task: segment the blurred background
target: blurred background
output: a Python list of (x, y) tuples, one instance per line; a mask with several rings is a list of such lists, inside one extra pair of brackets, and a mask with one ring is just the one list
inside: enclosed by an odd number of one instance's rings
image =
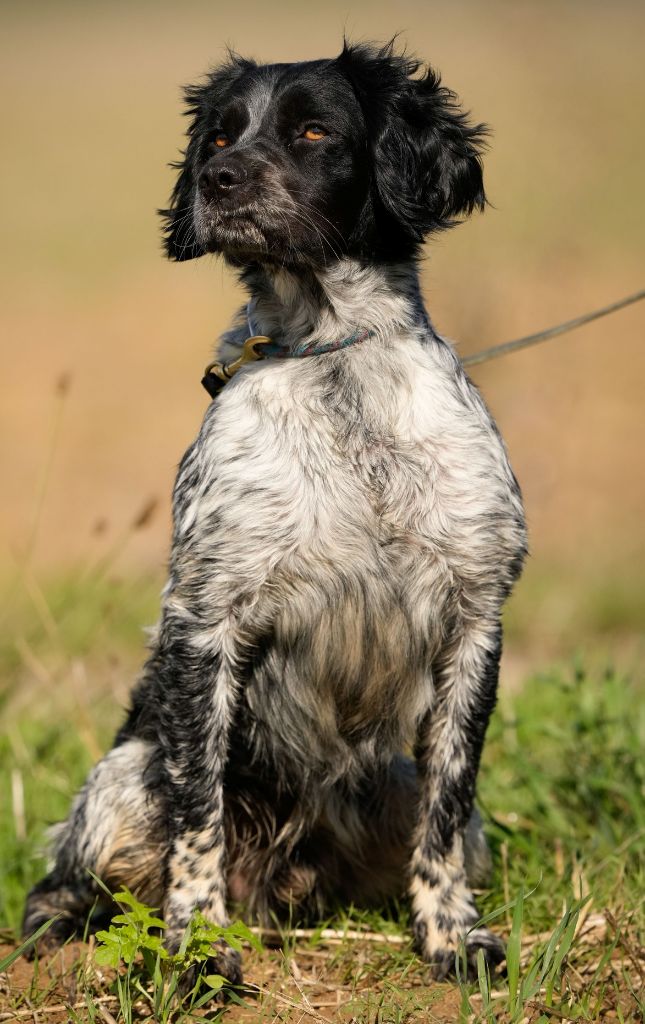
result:
[[(0, 577), (3, 595), (2, 665), (5, 699), (20, 709), (63, 704), (70, 692), (77, 710), (98, 691), (123, 702), (141, 654), (140, 626), (155, 619), (169, 541), (169, 500), (175, 467), (198, 428), (208, 398), (198, 383), (214, 339), (242, 298), (232, 274), (212, 258), (172, 266), (162, 258), (155, 209), (167, 201), (184, 126), (179, 88), (222, 59), (225, 44), (266, 62), (336, 55), (343, 38), (385, 40), (399, 30), (404, 45), (437, 67), (474, 116), (493, 127), (485, 171), (491, 208), (427, 246), (422, 284), (437, 329), (457, 342), (461, 354), (546, 327), (619, 298), (645, 285), (645, 210), (642, 200), (645, 159), (645, 6), (635, 2), (511, 0), (326, 4), (130, 0), (122, 2), (4, 4), (0, 86), (4, 134), (0, 181), (3, 232), (0, 315), (3, 343), (0, 449), (2, 480)], [(541, 347), (477, 368), (473, 374), (500, 425), (526, 497), (532, 556), (509, 609), (504, 682), (511, 687), (532, 669), (571, 657), (637, 672), (643, 655), (645, 520), (644, 303)], [(89, 752), (101, 747), (88, 725)]]

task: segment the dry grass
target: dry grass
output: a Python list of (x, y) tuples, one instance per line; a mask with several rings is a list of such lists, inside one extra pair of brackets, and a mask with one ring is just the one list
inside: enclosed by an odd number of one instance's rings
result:
[[(434, 1024), (486, 1020), (483, 995), (449, 984), (436, 984), (429, 981), (427, 968), (410, 953), (406, 936), (389, 933), (369, 933), (372, 940), (340, 928), (335, 939), (317, 934), (265, 948), (264, 953), (245, 952), (247, 983), (239, 995), (239, 1004), (231, 1003), (221, 1015), (228, 1024), (256, 1021), (296, 1024), (304, 1020), (338, 1024)], [(540, 1020), (639, 1021), (639, 997), (625, 982), (631, 976), (642, 986), (645, 976), (645, 954), (633, 944), (628, 932), (619, 927), (612, 915), (592, 914), (583, 919), (563, 970), (555, 1003), (544, 991), (522, 1005), (523, 1019), (532, 1022)], [(113, 973), (93, 964), (93, 944), (72, 943), (55, 956), (35, 966), (19, 959), (0, 981), (0, 1020), (46, 1020), (55, 1024), (76, 1017), (80, 1020), (104, 1019), (110, 1024), (120, 1016), (119, 1000), (114, 990)], [(508, 988), (504, 978), (498, 978), (491, 994), (495, 1020), (505, 1024), (516, 1018), (508, 1010)], [(550, 933), (524, 936), (520, 962), (525, 972), (535, 958), (535, 951), (548, 940)], [(150, 1020), (150, 1009), (145, 999), (138, 997), (134, 1002), (133, 1020)], [(557, 1008), (567, 1001), (572, 1005), (571, 1017)], [(205, 1011), (195, 1011), (195, 1020), (203, 1017)], [(0, 959), (9, 947), (0, 947)]]

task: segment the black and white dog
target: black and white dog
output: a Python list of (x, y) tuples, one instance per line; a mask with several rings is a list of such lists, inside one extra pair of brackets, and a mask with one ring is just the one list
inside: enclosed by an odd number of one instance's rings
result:
[[(53, 870), (29, 894), (23, 927), (28, 934), (52, 914), (61, 914), (49, 937), (58, 942), (81, 924), (97, 893), (90, 869), (112, 887), (125, 885), (164, 910), (169, 945), (176, 949), (194, 908), (223, 924), (232, 901), (263, 922), (273, 913), (320, 914), (336, 901), (379, 901), (409, 888), (417, 949), (441, 977), (451, 969), (462, 938), (473, 969), (479, 948), (493, 965), (505, 955), (499, 938), (478, 923), (471, 889), (490, 864), (473, 800), (481, 749), (496, 694), (501, 641), (500, 612), (525, 557), (525, 529), (520, 493), (496, 426), (449, 344), (434, 332), (418, 293), (417, 260), (422, 239), (485, 203), (480, 159), (485, 128), (470, 124), (436, 74), (393, 49), (346, 45), (338, 59), (265, 66), (234, 57), (188, 92), (189, 140), (169, 209), (163, 211), (167, 254), (176, 261), (221, 252), (249, 290), (250, 302), (223, 341), (225, 359), (241, 356), (240, 367), (214, 367), (204, 379), (214, 394), (198, 437), (181, 462), (175, 488), (172, 554), (158, 631), (129, 713), (112, 749), (94, 769), (57, 834)], [(224, 948), (216, 968), (234, 980), (240, 978), (237, 956)]]

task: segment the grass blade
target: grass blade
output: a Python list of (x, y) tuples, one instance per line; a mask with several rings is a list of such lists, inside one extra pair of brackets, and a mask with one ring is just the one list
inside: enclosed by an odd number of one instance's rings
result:
[(13, 951), (5, 957), (0, 960), (0, 972), (3, 972), (31, 947), (50, 927), (59, 915), (56, 915), (47, 921), (42, 925), (30, 936), (25, 940)]
[(576, 907), (569, 910), (569, 918), (568, 923), (554, 957), (552, 966), (547, 979), (546, 990), (546, 1001), (547, 1005), (551, 1006), (554, 986), (560, 975), (560, 968), (565, 957), (570, 951), (573, 941), (580, 911), (580, 903)]
[(514, 1018), (518, 1008), (519, 982), (521, 954), (521, 935), (524, 907), (524, 892), (522, 887), (518, 895), (513, 915), (512, 926), (507, 946), (506, 960), (507, 964), (507, 973), (509, 993), (509, 1008)]

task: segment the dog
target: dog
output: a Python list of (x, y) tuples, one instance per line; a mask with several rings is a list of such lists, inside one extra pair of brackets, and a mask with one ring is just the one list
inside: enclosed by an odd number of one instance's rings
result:
[[(113, 889), (125, 885), (164, 912), (167, 948), (176, 951), (194, 909), (223, 926), (232, 903), (263, 924), (277, 914), (303, 920), (345, 901), (368, 903), (410, 893), (412, 930), (417, 949), (441, 979), (451, 972), (460, 947), (473, 974), (479, 949), (493, 969), (505, 956), (501, 939), (479, 923), (471, 887), (481, 882), (491, 863), (474, 802), (479, 759), (498, 684), (502, 606), (521, 570), (527, 543), (521, 495), (497, 427), (449, 343), (436, 334), (420, 297), (418, 263), (422, 241), (486, 204), (481, 163), (487, 128), (472, 124), (438, 75), (392, 45), (345, 45), (338, 58), (267, 66), (230, 54), (225, 64), (187, 90), (188, 140), (168, 209), (162, 210), (166, 254), (176, 262), (218, 252), (237, 271), (250, 296), (203, 380), (213, 397), (196, 440), (181, 461), (174, 490), (172, 549), (159, 626), (126, 720), (108, 754), (96, 765), (55, 837), (53, 869), (27, 896), (25, 935), (57, 913), (46, 939), (59, 943), (82, 924), (99, 893), (94, 876)], [(215, 969), (235, 983), (241, 978), (238, 954), (222, 946)]]

